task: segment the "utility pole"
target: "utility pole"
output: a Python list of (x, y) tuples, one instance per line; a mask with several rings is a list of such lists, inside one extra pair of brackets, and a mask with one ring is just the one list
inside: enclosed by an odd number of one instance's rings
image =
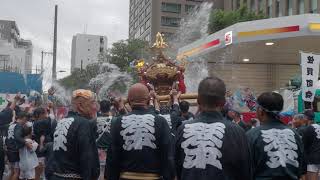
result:
[(43, 59), (44, 51), (41, 51), (41, 73), (43, 73)]
[(41, 72), (42, 74), (44, 70), (43, 65), (43, 59), (45, 55), (53, 55), (53, 53), (51, 52), (41, 51)]
[(53, 50), (53, 59), (52, 74), (52, 80), (56, 80), (57, 76), (56, 71), (56, 64), (57, 48), (57, 23), (58, 9), (58, 5), (55, 5), (55, 11), (54, 26), (54, 35)]

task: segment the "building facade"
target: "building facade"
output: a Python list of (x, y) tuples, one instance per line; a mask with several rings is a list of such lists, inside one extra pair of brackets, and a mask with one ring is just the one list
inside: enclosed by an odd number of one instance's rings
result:
[(31, 41), (20, 38), (20, 32), (17, 25), (15, 21), (0, 20), (0, 70), (3, 71), (15, 72), (31, 74), (32, 72), (32, 62), (33, 50), (33, 46)]
[(320, 0), (224, 0), (224, 10), (230, 11), (231, 10), (235, 10), (242, 6), (246, 6), (247, 7), (252, 11), (256, 12), (257, 13), (262, 12), (271, 18), (285, 16), (297, 15), (301, 14), (314, 13), (320, 13)]
[(167, 39), (171, 37), (177, 30), (179, 28), (181, 19), (192, 12), (194, 8), (202, 3), (207, 1), (215, 3), (215, 7), (223, 8), (223, 1), (217, 0), (130, 0), (129, 27), (129, 38), (136, 38), (143, 39), (150, 42), (153, 42), (157, 33), (160, 32), (165, 35)]
[(98, 58), (99, 54), (105, 52), (107, 49), (107, 37), (105, 36), (94, 35), (84, 34), (78, 34), (74, 36), (73, 37), (72, 42), (71, 63), (71, 71), (72, 71), (77, 68), (80, 69), (85, 69), (88, 64), (92, 64), (93, 63), (98, 62)]

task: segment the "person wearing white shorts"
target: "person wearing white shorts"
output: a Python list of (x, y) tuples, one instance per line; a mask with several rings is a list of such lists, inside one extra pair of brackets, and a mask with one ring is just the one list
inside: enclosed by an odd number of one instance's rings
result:
[(31, 179), (35, 179), (35, 168), (30, 168), (32, 169), (24, 170), (20, 170), (20, 174), (19, 178), (22, 179), (26, 179), (30, 180)]

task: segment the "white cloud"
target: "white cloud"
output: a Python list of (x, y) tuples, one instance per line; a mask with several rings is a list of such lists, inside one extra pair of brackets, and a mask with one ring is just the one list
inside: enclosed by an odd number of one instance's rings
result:
[[(73, 35), (84, 32), (84, 27), (87, 26), (87, 33), (90, 34), (106, 35), (109, 40), (109, 48), (112, 43), (122, 39), (128, 38), (129, 0), (43, 0), (1, 0), (0, 13), (0, 19), (7, 20), (14, 20), (17, 24), (22, 38), (32, 40), (34, 48), (33, 55), (33, 68), (40, 67), (41, 57), (41, 51), (52, 51), (54, 10), (55, 3), (59, 4), (58, 13), (58, 33), (57, 66), (57, 71), (61, 70), (69, 72), (67, 73), (58, 73), (58, 78), (69, 74), (71, 59), (71, 43)], [(44, 66), (50, 68), (52, 62), (52, 57), (46, 56)]]

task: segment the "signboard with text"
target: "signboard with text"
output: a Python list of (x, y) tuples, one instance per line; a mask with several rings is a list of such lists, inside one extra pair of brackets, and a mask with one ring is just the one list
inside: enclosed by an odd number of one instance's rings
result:
[(226, 45), (231, 45), (233, 41), (232, 36), (232, 31), (230, 31), (226, 33), (225, 36), (225, 45), (228, 46)]
[(317, 88), (316, 85), (318, 81), (319, 69), (320, 55), (316, 55), (311, 53), (305, 53), (301, 52), (301, 62), (302, 82), (301, 86), (302, 90), (302, 99), (307, 102), (313, 102), (314, 100), (316, 89)]

